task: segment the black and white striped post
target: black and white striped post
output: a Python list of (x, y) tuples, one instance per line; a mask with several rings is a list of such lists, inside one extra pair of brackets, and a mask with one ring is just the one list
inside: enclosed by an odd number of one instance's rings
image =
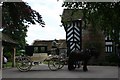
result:
[(80, 51), (82, 47), (82, 29), (81, 25), (82, 21), (80, 20), (75, 20), (73, 21), (67, 22), (67, 23), (63, 25), (65, 29), (66, 33), (66, 37), (67, 47), (67, 54), (69, 55), (72, 51), (77, 50), (79, 50)]

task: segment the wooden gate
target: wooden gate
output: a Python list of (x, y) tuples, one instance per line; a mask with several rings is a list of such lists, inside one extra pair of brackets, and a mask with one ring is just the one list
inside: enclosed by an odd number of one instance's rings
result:
[(75, 21), (67, 22), (64, 26), (66, 32), (66, 36), (67, 48), (67, 54), (69, 55), (72, 51), (77, 50), (79, 50), (79, 52), (82, 48), (82, 33), (81, 20), (73, 20)]

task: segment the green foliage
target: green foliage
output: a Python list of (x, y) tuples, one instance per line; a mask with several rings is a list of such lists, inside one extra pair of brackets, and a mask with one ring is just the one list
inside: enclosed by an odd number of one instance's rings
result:
[(36, 22), (39, 23), (43, 28), (45, 24), (43, 20), (42, 19), (41, 15), (36, 11), (32, 9), (31, 8), (27, 3), (23, 2), (4, 2), (2, 5), (2, 18), (3, 22), (2, 20), (2, 25), (3, 29), (5, 27), (11, 27), (11, 29), (16, 27), (17, 29), (18, 25), (24, 26), (25, 24), (22, 23), (35, 24)]
[(17, 56), (23, 55), (25, 52), (21, 51), (22, 50), (17, 50), (16, 55)]
[(11, 68), (12, 66), (12, 62), (8, 62), (5, 64), (3, 64), (3, 68)]
[(27, 32), (27, 28), (29, 27), (29, 24), (34, 24), (39, 23), (43, 28), (45, 25), (45, 24), (43, 20), (42, 21), (42, 16), (36, 11), (32, 9), (31, 8), (27, 3), (23, 2), (4, 2), (2, 5), (2, 24), (3, 30), (2, 32), (6, 34), (10, 37), (17, 42), (18, 42), (19, 45), (18, 46), (19, 49), (23, 49), (26, 44), (25, 36), (26, 38), (27, 34), (26, 36)]
[(13, 48), (9, 46), (6, 46), (3, 51), (3, 55), (9, 60), (7, 61), (12, 61), (13, 55)]
[(108, 36), (109, 34), (115, 42), (116, 43), (120, 42), (119, 41), (120, 25), (120, 2), (64, 2), (63, 5), (63, 7), (67, 7), (69, 9), (83, 9), (83, 20), (85, 24), (84, 26), (85, 28), (87, 24), (92, 23), (93, 27), (97, 29), (97, 28), (101, 29), (104, 33), (104, 34)]
[(11, 59), (12, 56), (12, 54), (9, 50), (9, 53), (7, 50), (5, 53), (4, 51), (4, 56), (9, 60), (7, 61), (11, 61), (12, 57)]
[(116, 54), (114, 53), (109, 53), (108, 55), (107, 53), (105, 58), (107, 63), (108, 62), (110, 64), (114, 64), (112, 63), (117, 64), (118, 62), (118, 58)]

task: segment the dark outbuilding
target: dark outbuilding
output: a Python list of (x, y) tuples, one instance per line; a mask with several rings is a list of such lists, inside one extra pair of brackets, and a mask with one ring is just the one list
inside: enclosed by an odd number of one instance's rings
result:
[(18, 43), (7, 35), (2, 33), (1, 31), (0, 34), (0, 46), (1, 44), (0, 49), (0, 59), (1, 57), (0, 62), (0, 69), (2, 69), (2, 63), (3, 61), (2, 60), (4, 52), (3, 52), (5, 48), (5, 47), (9, 46), (12, 47), (13, 50), (11, 51), (13, 51), (12, 56), (12, 60), (13, 58), (12, 63), (12, 67), (15, 67), (15, 57), (16, 51), (16, 47), (18, 44)]

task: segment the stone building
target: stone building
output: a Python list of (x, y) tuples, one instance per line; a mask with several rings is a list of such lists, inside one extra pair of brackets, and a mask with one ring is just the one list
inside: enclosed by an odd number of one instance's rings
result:
[[(55, 40), (35, 40), (33, 43), (33, 45), (38, 46), (47, 46), (48, 53), (51, 51), (52, 47), (52, 42)], [(66, 44), (66, 40), (64, 39), (60, 39), (56, 41), (58, 42), (56, 43), (60, 44), (57, 46), (60, 50), (60, 52), (58, 53), (60, 53), (64, 52), (67, 48)]]
[[(103, 61), (105, 57), (105, 37), (102, 32), (103, 31), (101, 31), (98, 29), (95, 30), (95, 28), (93, 28), (92, 24), (86, 25), (87, 27), (85, 30), (84, 26), (84, 22), (81, 20), (83, 20), (83, 14), (81, 13), (83, 13), (81, 9), (65, 9), (64, 8), (63, 13), (61, 17), (62, 20), (60, 21), (62, 22), (65, 29), (67, 28), (65, 27), (69, 27), (69, 24), (70, 24), (74, 21), (79, 21), (80, 20), (81, 21), (80, 24), (82, 26), (77, 26), (80, 27), (81, 31), (81, 34), (80, 35), (82, 36), (80, 42), (81, 49), (88, 47), (92, 47), (92, 46), (96, 48), (100, 55), (99, 54), (100, 58), (99, 56), (99, 61)], [(68, 34), (67, 31), (66, 34)], [(68, 26), (66, 26), (67, 24)], [(67, 38), (66, 39), (67, 41)]]

